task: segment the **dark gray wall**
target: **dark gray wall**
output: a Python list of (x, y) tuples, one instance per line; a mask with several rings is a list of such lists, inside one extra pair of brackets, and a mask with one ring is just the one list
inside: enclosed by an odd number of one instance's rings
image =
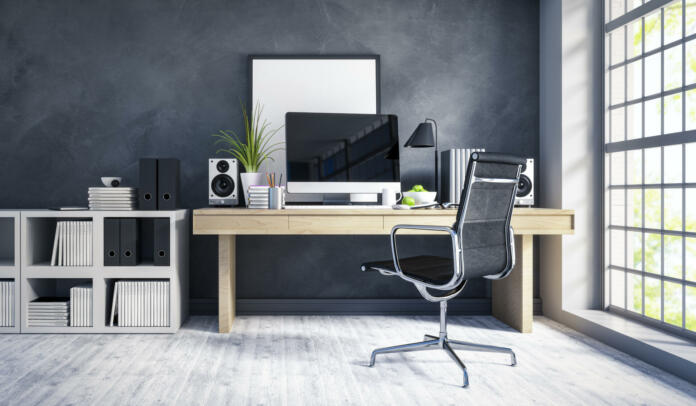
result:
[[(477, 146), (534, 157), (538, 156), (539, 54), (539, 1), (480, 0), (422, 1), (387, 0), (323, 1), (38, 1), (0, 1), (0, 207), (34, 208), (61, 205), (86, 204), (86, 189), (104, 175), (123, 175), (132, 184), (137, 178), (137, 163), (140, 156), (173, 156), (182, 159), (182, 206), (190, 208), (206, 206), (207, 158), (215, 154), (210, 134), (221, 128), (240, 128), (239, 98), (247, 96), (247, 54), (377, 54), (381, 55), (382, 111), (399, 115), (402, 144), (423, 117), (438, 119), (442, 148)], [(390, 278), (361, 274), (357, 269), (362, 260), (389, 257), (386, 237), (335, 237), (245, 237), (238, 240), (238, 294), (242, 298), (285, 297), (388, 297), (397, 298), (418, 297), (413, 287)], [(216, 298), (216, 238), (193, 237), (191, 259), (191, 297)], [(403, 186), (419, 183), (434, 187), (432, 150), (401, 150)], [(489, 292), (484, 282), (468, 286), (465, 296), (484, 297)], [(427, 248), (419, 237), (408, 242), (414, 247)]]

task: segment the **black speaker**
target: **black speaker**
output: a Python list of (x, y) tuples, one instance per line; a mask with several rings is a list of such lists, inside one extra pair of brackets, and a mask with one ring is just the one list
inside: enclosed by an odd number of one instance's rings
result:
[(523, 167), (519, 180), (517, 192), (515, 199), (515, 205), (520, 206), (534, 206), (535, 202), (535, 178), (534, 159), (529, 158)]
[(161, 158), (157, 160), (157, 193), (158, 191), (157, 208), (160, 210), (174, 210), (178, 208), (179, 204), (179, 160), (174, 158)]
[(138, 199), (138, 208), (141, 210), (157, 210), (157, 199), (158, 195), (157, 190), (157, 184), (158, 180), (157, 173), (157, 159), (153, 158), (141, 158), (139, 165), (139, 176)]
[(238, 167), (236, 159), (228, 158), (211, 158), (209, 161), (209, 174), (208, 187), (209, 205), (214, 206), (234, 206), (238, 205), (239, 201), (238, 197), (240, 188), (238, 177)]

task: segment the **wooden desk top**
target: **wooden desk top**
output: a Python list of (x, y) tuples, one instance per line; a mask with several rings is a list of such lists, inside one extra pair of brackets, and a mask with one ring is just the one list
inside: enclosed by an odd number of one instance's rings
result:
[[(333, 235), (352, 234), (388, 234), (395, 224), (452, 225), (456, 215), (456, 209), (441, 210), (437, 209), (405, 210), (383, 209), (290, 209), (278, 210), (235, 208), (204, 208), (193, 210), (193, 234), (222, 235), (292, 235), (315, 234)], [(574, 230), (574, 210), (536, 208), (515, 208), (513, 212), (512, 224), (515, 234), (553, 235), (558, 234), (572, 234)]]

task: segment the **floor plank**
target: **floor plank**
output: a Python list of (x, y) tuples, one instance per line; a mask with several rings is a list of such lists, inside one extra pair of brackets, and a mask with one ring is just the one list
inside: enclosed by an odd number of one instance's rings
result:
[(696, 387), (682, 380), (543, 317), (536, 317), (533, 334), (520, 334), (490, 316), (450, 316), (448, 329), (450, 338), (514, 348), (519, 363), (513, 369), (506, 354), (457, 352), (468, 367), (471, 386), (462, 390), (460, 369), (441, 351), (380, 355), (374, 368), (367, 367), (373, 348), (418, 341), (427, 333), (437, 335), (437, 317), (426, 316), (238, 316), (231, 334), (218, 334), (215, 317), (193, 316), (176, 335), (7, 335), (2, 337), (0, 356), (0, 405), (123, 404), (144, 405), (167, 404), (380, 405), (429, 404), (577, 404), (610, 405), (633, 404), (671, 405), (696, 403)]

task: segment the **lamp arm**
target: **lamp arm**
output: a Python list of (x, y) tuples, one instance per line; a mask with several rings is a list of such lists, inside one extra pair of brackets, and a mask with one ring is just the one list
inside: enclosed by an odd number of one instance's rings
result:
[(441, 202), (440, 179), (439, 153), (438, 146), (438, 128), (437, 123), (434, 119), (426, 118), (425, 121), (430, 121), (434, 124), (435, 130), (435, 163), (436, 175), (435, 173), (436, 181), (436, 186), (437, 196), (436, 201)]

